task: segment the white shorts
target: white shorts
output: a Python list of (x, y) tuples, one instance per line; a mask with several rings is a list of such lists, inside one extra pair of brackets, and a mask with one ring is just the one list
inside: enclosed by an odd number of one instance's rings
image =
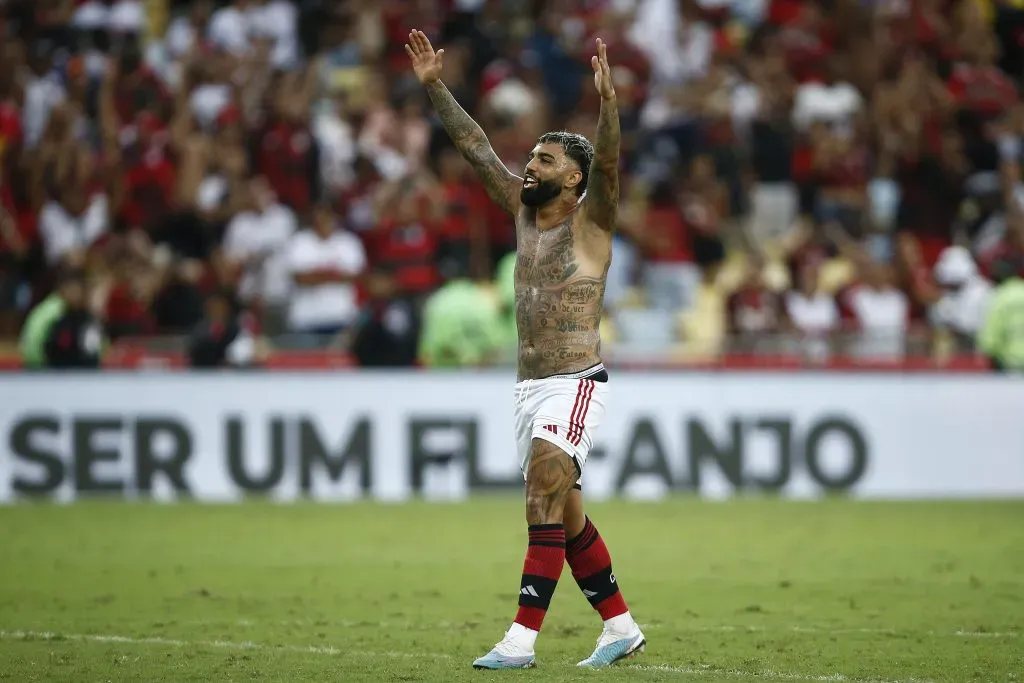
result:
[[(607, 374), (602, 363), (578, 373), (520, 381), (515, 386), (515, 425), (518, 451), (522, 471), (525, 479), (533, 438), (544, 439), (563, 450), (574, 462), (579, 476), (575, 487), (581, 488), (582, 472), (592, 445), (595, 432), (603, 420), (608, 390)], [(599, 377), (605, 381), (597, 381), (591, 377)]]

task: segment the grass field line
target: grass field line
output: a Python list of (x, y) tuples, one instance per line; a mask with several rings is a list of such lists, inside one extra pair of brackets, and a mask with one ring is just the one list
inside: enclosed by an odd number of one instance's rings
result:
[(858, 683), (930, 683), (923, 679), (869, 679), (850, 677), (843, 674), (824, 674), (818, 675), (783, 672), (773, 670), (751, 671), (732, 669), (717, 669), (709, 666), (695, 667), (680, 667), (665, 665), (639, 665), (630, 665), (629, 668), (644, 671), (672, 673), (688, 676), (699, 677), (713, 677), (737, 679), (800, 681)]
[[(795, 625), (771, 627), (746, 625), (673, 625), (673, 629), (692, 632), (713, 633), (802, 633), (828, 636), (861, 634), (942, 637), (1010, 639), (1024, 637), (1024, 633), (1016, 631), (976, 631), (961, 629), (953, 631), (920, 631), (875, 627), (839, 628)], [(313, 626), (333, 627), (345, 629), (366, 628), (433, 631), (446, 629), (463, 630), (482, 626), (477, 622), (458, 622), (444, 621), (433, 623), (406, 621), (374, 621), (341, 619), (337, 620), (323, 620), (305, 619), (264, 622), (257, 620), (242, 619), (235, 622), (236, 625), (245, 627), (268, 623), (284, 626), (308, 627)], [(654, 630), (664, 627), (659, 623), (640, 623), (641, 628)], [(197, 622), (206, 625), (210, 622)]]
[[(169, 647), (204, 647), (244, 651), (271, 651), (334, 656), (340, 655), (373, 658), (452, 659), (451, 655), (440, 653), (378, 652), (343, 649), (331, 646), (309, 645), (275, 645), (247, 641), (201, 640), (194, 641), (162, 637), (136, 637), (107, 634), (78, 634), (46, 631), (0, 630), (0, 640), (64, 642), (69, 641), (111, 644), (150, 645)], [(753, 671), (714, 668), (710, 666), (696, 666), (684, 667), (663, 665), (627, 664), (622, 668), (677, 674), (682, 676), (702, 678), (739, 678), (759, 680), (812, 681), (851, 683), (930, 683), (920, 679), (869, 679), (850, 677), (843, 674), (804, 674), (771, 670)]]
[(210, 640), (192, 641), (162, 637), (135, 637), (106, 634), (75, 634), (59, 632), (14, 630), (16, 631), (0, 631), (0, 640), (10, 640), (31, 641), (35, 640), (55, 642), (70, 641), (117, 644), (154, 645), (173, 647), (206, 647), (233, 650), (278, 651), (326, 655), (338, 655), (357, 656), (371, 658), (414, 658), (451, 659), (450, 655), (439, 653), (413, 653), (390, 651), (380, 652), (345, 650), (336, 647), (315, 645), (276, 645), (245, 641)]

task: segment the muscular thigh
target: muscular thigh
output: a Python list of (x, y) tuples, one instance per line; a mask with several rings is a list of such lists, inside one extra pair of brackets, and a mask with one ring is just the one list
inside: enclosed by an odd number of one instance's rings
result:
[(543, 439), (533, 438), (531, 445), (530, 456), (526, 474), (527, 519), (530, 524), (540, 524), (562, 522), (566, 500), (579, 475), (575, 462), (566, 452), (557, 446)]

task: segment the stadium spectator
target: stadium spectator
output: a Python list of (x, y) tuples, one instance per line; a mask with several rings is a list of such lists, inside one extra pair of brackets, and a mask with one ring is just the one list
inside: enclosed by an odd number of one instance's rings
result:
[(993, 368), (998, 371), (1024, 371), (1024, 279), (1020, 278), (1021, 263), (1007, 260), (997, 263), (994, 269), (998, 284), (992, 297), (985, 321), (979, 336), (979, 347), (989, 360)]
[(247, 368), (256, 365), (262, 356), (260, 347), (251, 327), (252, 323), (239, 313), (233, 292), (226, 290), (215, 290), (206, 297), (204, 304), (204, 316), (189, 333), (187, 348), (191, 368)]
[(785, 322), (797, 333), (798, 347), (803, 356), (821, 361), (830, 355), (836, 334), (840, 331), (841, 322), (839, 309), (834, 297), (822, 289), (821, 278), (821, 262), (812, 260), (801, 265), (798, 272), (797, 287), (787, 293), (784, 298), (784, 312)]
[[(511, 223), (451, 149), (412, 81), (402, 43), (413, 22), (446, 48), (446, 85), (485, 128), (501, 161), (517, 172), (539, 130), (592, 130), (587, 47), (597, 34), (610, 44), (623, 133), (621, 222), (605, 299), (612, 319), (645, 323), (608, 328), (624, 343), (657, 338), (645, 348), (674, 357), (679, 343), (717, 353), (726, 319), (750, 321), (753, 300), (777, 298), (775, 322), (745, 333), (743, 348), (776, 349), (758, 335), (802, 337), (799, 311), (808, 306), (823, 320), (835, 292), (846, 324), (865, 325), (889, 302), (893, 344), (928, 353), (934, 332), (952, 325), (939, 255), (954, 244), (963, 245), (982, 276), (1024, 252), (1024, 184), (1021, 179), (1024, 108), (1019, 99), (1024, 49), (1018, 39), (1023, 13), (1011, 4), (984, 5), (968, 0), (922, 0), (916, 3), (724, 2), (717, 0), (530, 3), (240, 0), (34, 2), (8, 0), (0, 10), (0, 205), (0, 334), (14, 335), (27, 310), (47, 297), (62, 266), (86, 267), (104, 326), (118, 343), (190, 331), (201, 318), (205, 296), (227, 286), (281, 347), (298, 340), (275, 332), (316, 329), (319, 320), (367, 339), (394, 340), (394, 352), (379, 362), (412, 361), (424, 301), (451, 279), (505, 277), (516, 245)], [(323, 244), (346, 242), (345, 281), (299, 286), (283, 274), (306, 239), (304, 273)], [(346, 294), (336, 313), (292, 325), (291, 316), (329, 288)], [(346, 231), (322, 240), (308, 230), (288, 234), (287, 223), (310, 225), (329, 203)], [(278, 200), (257, 211), (251, 196), (262, 177)], [(832, 224), (841, 226), (853, 244), (836, 244)], [(908, 322), (896, 324), (896, 311), (906, 305)]]
[(350, 232), (339, 228), (336, 215), (328, 204), (318, 204), (313, 211), (312, 227), (298, 231), (287, 242), (286, 264), (294, 287), (289, 299), (288, 326), (290, 332), (318, 337), (332, 338), (349, 328), (356, 320), (359, 312), (357, 285), (366, 268), (366, 255), (361, 241)]
[(847, 351), (856, 358), (876, 360), (899, 360), (905, 355), (908, 330), (910, 326), (910, 303), (906, 294), (896, 286), (894, 267), (888, 263), (865, 260), (860, 264), (858, 281), (843, 292), (840, 300), (846, 323), (854, 333), (847, 346)]
[(419, 359), (424, 366), (436, 368), (447, 367), (478, 367), (493, 364), (503, 348), (503, 336), (497, 301), (494, 296), (479, 285), (467, 279), (460, 278), (448, 282), (430, 296), (424, 307), (422, 334), (419, 347)]
[(99, 368), (104, 343), (102, 330), (96, 318), (89, 309), (88, 289), (84, 273), (76, 269), (67, 269), (58, 277), (55, 291), (33, 309), (29, 315), (21, 336), (20, 348), (24, 364), (26, 368), (75, 369)]
[(292, 289), (285, 248), (297, 229), (296, 215), (289, 208), (280, 203), (264, 177), (255, 177), (248, 181), (245, 198), (240, 212), (231, 219), (226, 228), (223, 247), (227, 265), (238, 284), (238, 294), (241, 301), (250, 308), (261, 312), (261, 331), (266, 334), (278, 334), (286, 329), (288, 300)]
[(729, 331), (734, 337), (734, 350), (745, 352), (753, 352), (770, 348), (777, 341), (774, 337), (781, 331), (783, 309), (779, 296), (769, 288), (765, 278), (763, 263), (753, 258), (747, 266), (747, 272), (741, 285), (729, 298), (727, 303)]
[(700, 268), (695, 261), (693, 228), (684, 216), (682, 204), (672, 183), (666, 179), (655, 185), (639, 206), (631, 207), (633, 222), (628, 233), (638, 242), (643, 258), (643, 280), (650, 303), (653, 307), (669, 312), (683, 310), (690, 306), (701, 277)]
[(393, 279), (384, 272), (370, 273), (366, 280), (367, 301), (352, 342), (352, 352), (361, 367), (407, 367), (417, 364), (421, 324), (421, 311), (406, 298), (399, 296), (397, 287)]
[(970, 350), (974, 348), (976, 338), (985, 319), (992, 292), (992, 284), (978, 273), (977, 267), (968, 250), (960, 246), (953, 246), (943, 251), (935, 267), (935, 281), (943, 291), (942, 297), (935, 306), (934, 316), (937, 324), (951, 330), (957, 337), (958, 346)]

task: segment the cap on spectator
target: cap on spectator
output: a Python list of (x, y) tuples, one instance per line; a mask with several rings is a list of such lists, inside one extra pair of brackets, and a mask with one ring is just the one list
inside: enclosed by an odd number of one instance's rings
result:
[(942, 251), (934, 269), (934, 275), (937, 282), (942, 285), (947, 286), (960, 285), (977, 273), (977, 267), (967, 248), (960, 246), (952, 246), (946, 248)]

